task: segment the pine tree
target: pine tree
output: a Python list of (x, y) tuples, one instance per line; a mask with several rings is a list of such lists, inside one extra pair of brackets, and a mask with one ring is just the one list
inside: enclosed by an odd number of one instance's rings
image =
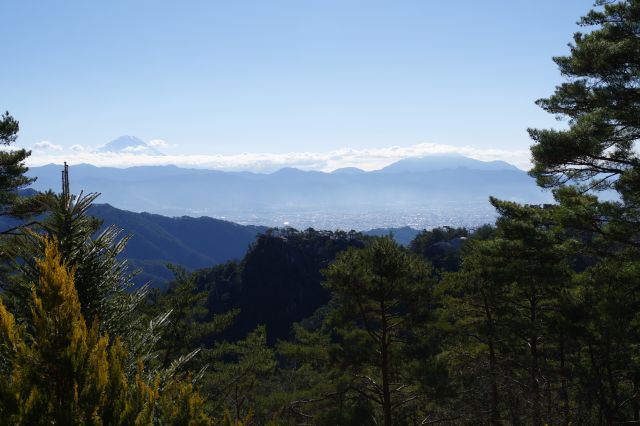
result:
[[(0, 216), (7, 216), (24, 219), (42, 212), (41, 196), (22, 197), (19, 191), (27, 187), (34, 182), (36, 178), (25, 176), (29, 169), (24, 165), (31, 152), (24, 149), (2, 149), (0, 153)], [(6, 111), (0, 118), (0, 145), (9, 147), (16, 142), (20, 124)], [(12, 234), (18, 232), (18, 227), (11, 226), (6, 229), (1, 230), (0, 234)]]
[(455, 411), (476, 419), (485, 418), (489, 424), (502, 424), (504, 402), (501, 397), (503, 387), (501, 378), (505, 376), (501, 363), (501, 342), (504, 335), (501, 320), (506, 307), (508, 283), (497, 279), (497, 272), (505, 265), (495, 257), (503, 252), (497, 241), (475, 241), (468, 249), (468, 254), (462, 258), (462, 268), (459, 273), (447, 274), (444, 279), (441, 290), (444, 294), (441, 315), (453, 325), (454, 332), (448, 340), (447, 357), (450, 363), (451, 377), (462, 387), (460, 407), (455, 406)]
[(272, 390), (268, 385), (269, 381), (275, 373), (276, 362), (273, 350), (267, 346), (265, 326), (259, 326), (244, 339), (233, 343), (225, 342), (217, 343), (212, 349), (206, 350), (205, 360), (210, 364), (200, 383), (203, 395), (207, 395), (207, 402), (211, 412), (228, 412), (227, 416), (237, 422), (242, 422), (246, 419), (256, 416), (267, 423), (271, 413), (263, 412), (261, 403), (270, 396)]
[[(621, 176), (633, 173), (637, 169), (638, 161), (633, 145), (640, 136), (640, 110), (638, 86), (640, 79), (640, 40), (637, 35), (640, 22), (640, 1), (628, 0), (614, 3), (606, 0), (598, 0), (595, 5), (604, 6), (603, 10), (593, 10), (580, 20), (583, 26), (597, 26), (595, 30), (586, 34), (576, 32), (570, 55), (553, 58), (562, 74), (570, 80), (558, 86), (551, 97), (539, 100), (538, 104), (549, 112), (569, 119), (569, 129), (560, 131), (531, 129), (530, 133), (536, 143), (531, 149), (535, 165), (534, 171), (543, 185), (555, 185), (565, 182), (569, 179), (600, 181), (604, 178)], [(601, 182), (606, 185), (616, 185), (615, 181), (609, 179)]]
[(136, 272), (130, 270), (127, 260), (119, 258), (128, 241), (128, 236), (121, 237), (122, 230), (113, 225), (101, 228), (101, 221), (89, 215), (89, 209), (99, 194), (95, 193), (75, 195), (68, 193), (68, 170), (65, 164), (63, 192), (59, 194), (50, 194), (42, 201), (48, 213), (44, 219), (15, 240), (7, 249), (15, 261), (15, 268), (22, 272), (7, 287), (7, 295), (17, 315), (22, 318), (30, 318), (26, 311), (30, 283), (35, 282), (39, 273), (35, 260), (45, 254), (42, 234), (56, 241), (61, 255), (65, 262), (74, 272), (74, 281), (79, 297), (82, 314), (90, 324), (97, 318), (101, 331), (121, 337), (136, 356), (148, 353), (158, 339), (158, 330), (166, 320), (166, 316), (161, 316), (143, 325), (137, 312), (147, 294), (147, 285), (134, 290), (132, 278)]
[(108, 335), (100, 333), (97, 318), (91, 327), (87, 326), (81, 311), (80, 300), (74, 284), (74, 270), (70, 269), (59, 252), (57, 243), (51, 240), (44, 240), (44, 257), (35, 261), (39, 272), (38, 282), (31, 287), (30, 309), (32, 318), (28, 327), (17, 323), (12, 315), (0, 301), (0, 348), (3, 362), (0, 378), (0, 412), (4, 423), (22, 425), (55, 424), (73, 425), (97, 424), (134, 424), (147, 425), (181, 419), (182, 424), (204, 425), (212, 423), (203, 412), (201, 401), (190, 385), (170, 381), (162, 389), (158, 378), (149, 384), (143, 377), (143, 367), (141, 361), (134, 379), (130, 381), (125, 373), (126, 351), (119, 338), (111, 340)]
[(480, 417), (492, 424), (513, 423), (541, 424), (571, 423), (569, 396), (566, 380), (570, 355), (575, 348), (568, 348), (567, 343), (572, 341), (569, 330), (572, 321), (567, 312), (570, 305), (569, 293), (573, 290), (569, 254), (574, 243), (559, 232), (554, 221), (555, 208), (528, 207), (491, 199), (500, 214), (495, 235), (492, 239), (473, 241), (463, 259), (461, 273), (448, 275), (444, 286), (446, 319), (453, 324), (454, 332), (448, 351), (462, 397), (460, 410), (472, 419)]
[[(597, 0), (597, 9), (589, 12), (580, 22), (594, 29), (587, 33), (576, 33), (569, 55), (553, 58), (567, 81), (556, 88), (554, 95), (537, 102), (544, 110), (568, 121), (566, 130), (533, 129), (529, 131), (535, 143), (532, 147), (534, 166), (532, 173), (541, 185), (552, 188), (560, 207), (556, 209), (555, 218), (565, 231), (579, 235), (579, 254), (588, 260), (578, 275), (573, 296), (575, 303), (572, 314), (576, 319), (572, 337), (574, 346), (573, 377), (575, 389), (576, 422), (594, 421), (607, 424), (640, 421), (640, 371), (635, 355), (639, 339), (637, 323), (640, 258), (640, 160), (636, 144), (640, 137), (640, 0), (611, 1)], [(610, 201), (598, 199), (597, 190), (613, 189), (618, 195)]]
[[(382, 420), (385, 425), (393, 425), (401, 412), (406, 413), (408, 404), (420, 397), (420, 382), (417, 374), (408, 374), (405, 365), (410, 365), (405, 351), (407, 342), (416, 341), (418, 336), (429, 324), (429, 309), (431, 305), (432, 282), (428, 266), (416, 256), (409, 254), (389, 238), (376, 238), (364, 249), (351, 248), (339, 254), (336, 259), (326, 270), (326, 285), (334, 295), (330, 324), (336, 327), (341, 343), (340, 361), (343, 369), (352, 375), (352, 388), (368, 399), (382, 411)], [(422, 359), (429, 358), (428, 353), (422, 353)]]
[(640, 344), (640, 263), (631, 259), (605, 258), (578, 275), (573, 333), (567, 345), (572, 343), (574, 355), (570, 360), (572, 364), (576, 423), (596, 419), (600, 424), (631, 423), (640, 421), (640, 360), (637, 355)]
[(321, 324), (318, 329), (309, 329), (301, 324), (294, 324), (294, 339), (290, 341), (280, 341), (277, 347), (280, 364), (280, 394), (273, 398), (280, 401), (288, 419), (292, 419), (294, 424), (309, 423), (320, 426), (324, 425), (329, 426), (338, 424), (353, 425), (370, 423), (374, 417), (377, 407), (367, 398), (351, 390), (352, 380), (349, 369), (343, 369), (336, 356), (340, 351), (340, 344), (332, 338), (331, 328), (326, 324)]
[[(571, 211), (564, 216), (567, 225), (603, 235), (609, 240), (639, 247), (637, 225), (640, 221), (640, 161), (635, 145), (640, 136), (640, 39), (637, 32), (640, 25), (640, 0), (627, 0), (614, 3), (606, 0), (598, 0), (595, 5), (603, 7), (588, 13), (581, 21), (582, 26), (594, 26), (594, 30), (588, 33), (575, 33), (570, 55), (553, 58), (568, 81), (557, 87), (554, 95), (536, 102), (545, 110), (568, 121), (568, 130), (530, 129), (530, 134), (535, 143), (531, 148), (534, 165), (532, 173), (541, 185), (557, 189), (555, 195), (559, 202)], [(587, 190), (615, 189), (620, 195), (620, 201), (599, 202), (594, 198), (583, 195)]]
[(212, 337), (223, 330), (231, 324), (237, 315), (238, 310), (234, 310), (221, 314), (213, 315), (205, 306), (209, 296), (208, 292), (198, 288), (195, 275), (178, 266), (168, 265), (174, 274), (174, 278), (165, 292), (154, 291), (148, 298), (145, 310), (152, 319), (168, 313), (167, 325), (161, 329), (158, 341), (154, 347), (154, 351), (159, 361), (160, 368), (166, 369), (182, 357), (192, 358), (195, 352), (212, 343)]

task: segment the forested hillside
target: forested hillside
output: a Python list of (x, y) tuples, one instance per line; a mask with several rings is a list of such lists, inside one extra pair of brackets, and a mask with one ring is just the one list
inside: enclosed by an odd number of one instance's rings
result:
[(89, 214), (102, 220), (104, 226), (115, 225), (122, 229), (124, 235), (132, 235), (122, 254), (129, 262), (132, 268), (143, 270), (134, 278), (138, 285), (148, 281), (154, 286), (164, 287), (173, 274), (166, 268), (166, 264), (178, 264), (190, 270), (202, 268), (236, 259), (241, 259), (258, 234), (267, 231), (266, 227), (247, 225), (243, 226), (230, 222), (205, 217), (195, 218), (185, 216), (173, 218), (147, 213), (135, 213), (117, 209), (107, 204), (95, 204), (88, 210)]
[(364, 247), (363, 236), (357, 233), (305, 231), (285, 230), (273, 230), (259, 237), (241, 262), (233, 262), (196, 273), (196, 282), (199, 288), (207, 292), (209, 296), (207, 307), (211, 312), (219, 313), (234, 309), (240, 309), (236, 320), (221, 336), (234, 341), (241, 338), (261, 324), (267, 325), (267, 342), (272, 345), (278, 340), (290, 337), (292, 325), (309, 317), (329, 301), (329, 292), (321, 285), (323, 278), (321, 271), (326, 268), (338, 253), (350, 247)]

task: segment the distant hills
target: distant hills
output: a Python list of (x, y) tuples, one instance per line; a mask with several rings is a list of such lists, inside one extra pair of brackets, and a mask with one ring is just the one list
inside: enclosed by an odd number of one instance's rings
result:
[[(550, 194), (542, 192), (526, 173), (505, 162), (484, 162), (461, 156), (442, 155), (399, 161), (381, 170), (368, 172), (353, 168), (340, 169), (330, 173), (285, 168), (269, 174), (179, 168), (175, 166), (148, 166), (119, 169), (79, 164), (70, 168), (72, 191), (101, 192), (100, 201), (120, 208), (137, 212), (143, 211), (172, 216), (211, 216), (243, 224), (278, 226), (290, 225), (300, 229), (311, 227), (318, 229), (364, 229), (410, 226), (416, 228), (428, 228), (441, 225), (474, 226), (493, 221), (494, 213), (488, 202), (489, 196), (526, 203), (550, 202)], [(61, 165), (31, 167), (30, 174), (39, 178), (33, 186), (37, 190), (59, 189)]]
[(420, 230), (406, 226), (405, 227), (395, 228), (378, 228), (369, 230), (362, 233), (369, 236), (392, 236), (394, 240), (401, 244), (406, 246), (410, 244), (413, 239), (419, 234), (421, 230)]
[(398, 161), (380, 170), (383, 173), (419, 173), (437, 171), (466, 169), (480, 171), (502, 171), (506, 170), (511, 171), (522, 172), (520, 169), (504, 161), (490, 161), (486, 162), (473, 159), (459, 155), (434, 155), (430, 156), (417, 158), (409, 158)]
[(167, 263), (178, 264), (190, 270), (208, 267), (235, 259), (241, 259), (259, 234), (265, 232), (268, 228), (260, 226), (243, 226), (231, 222), (204, 217), (197, 218), (189, 217), (167, 217), (155, 214), (130, 212), (118, 209), (106, 204), (94, 204), (89, 211), (90, 214), (103, 220), (103, 226), (114, 224), (123, 229), (123, 235), (132, 235), (123, 255), (134, 268), (143, 268), (142, 272), (137, 278), (138, 283), (150, 281), (155, 285), (161, 285), (171, 278), (171, 273), (166, 267)]

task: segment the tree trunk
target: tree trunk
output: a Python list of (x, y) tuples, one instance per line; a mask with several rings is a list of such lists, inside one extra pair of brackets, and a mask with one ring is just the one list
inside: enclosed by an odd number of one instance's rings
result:
[(388, 346), (389, 346), (388, 337), (387, 322), (384, 303), (381, 303), (382, 318), (381, 331), (381, 368), (382, 378), (383, 400), (383, 408), (384, 426), (392, 426), (392, 405), (389, 378), (390, 374)]
[(538, 377), (538, 351), (537, 344), (538, 336), (536, 331), (537, 313), (537, 300), (535, 294), (535, 287), (534, 285), (530, 305), (530, 320), (532, 331), (529, 341), (531, 361), (530, 364), (530, 379), (532, 411), (532, 424), (535, 426), (540, 426), (541, 422), (540, 413), (541, 409), (540, 405)]
[(571, 423), (570, 409), (569, 402), (568, 383), (565, 362), (564, 334), (562, 333), (560, 337), (560, 364), (562, 380), (561, 383), (561, 396), (563, 403), (563, 410), (564, 425), (569, 426)]
[(499, 399), (497, 381), (497, 362), (495, 352), (493, 321), (493, 319), (489, 305), (486, 297), (484, 297), (484, 306), (487, 322), (487, 326), (489, 357), (489, 367), (491, 391), (490, 408), (490, 423), (493, 425), (501, 425), (500, 415), (498, 407), (498, 397)]
[(633, 372), (633, 417), (634, 423), (640, 423), (640, 406), (638, 398), (639, 398), (640, 386), (640, 374), (637, 370)]

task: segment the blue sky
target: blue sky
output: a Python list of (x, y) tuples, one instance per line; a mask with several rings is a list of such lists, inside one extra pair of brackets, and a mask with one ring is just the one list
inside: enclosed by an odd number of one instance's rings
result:
[[(99, 163), (103, 161), (88, 155), (94, 148), (126, 133), (161, 147), (171, 162), (209, 166), (252, 169), (256, 157), (287, 165), (290, 159), (324, 158), (323, 162), (308, 162), (306, 168), (329, 168), (326, 158), (347, 154), (344, 162), (370, 166), (366, 159), (358, 163), (358, 156), (376, 156), (392, 158), (449, 149), (482, 158), (500, 158), (524, 165), (530, 143), (525, 128), (563, 125), (534, 105), (535, 99), (549, 95), (562, 79), (550, 57), (566, 53), (578, 19), (593, 5), (591, 0), (387, 1), (368, 0), (276, 1), (160, 1), (10, 1), (3, 2), (0, 32), (4, 62), (0, 70), (0, 109), (9, 110), (21, 123), (20, 146), (38, 147), (33, 158), (42, 162), (55, 158), (74, 158)], [(134, 164), (141, 157), (129, 156), (106, 163)]]

